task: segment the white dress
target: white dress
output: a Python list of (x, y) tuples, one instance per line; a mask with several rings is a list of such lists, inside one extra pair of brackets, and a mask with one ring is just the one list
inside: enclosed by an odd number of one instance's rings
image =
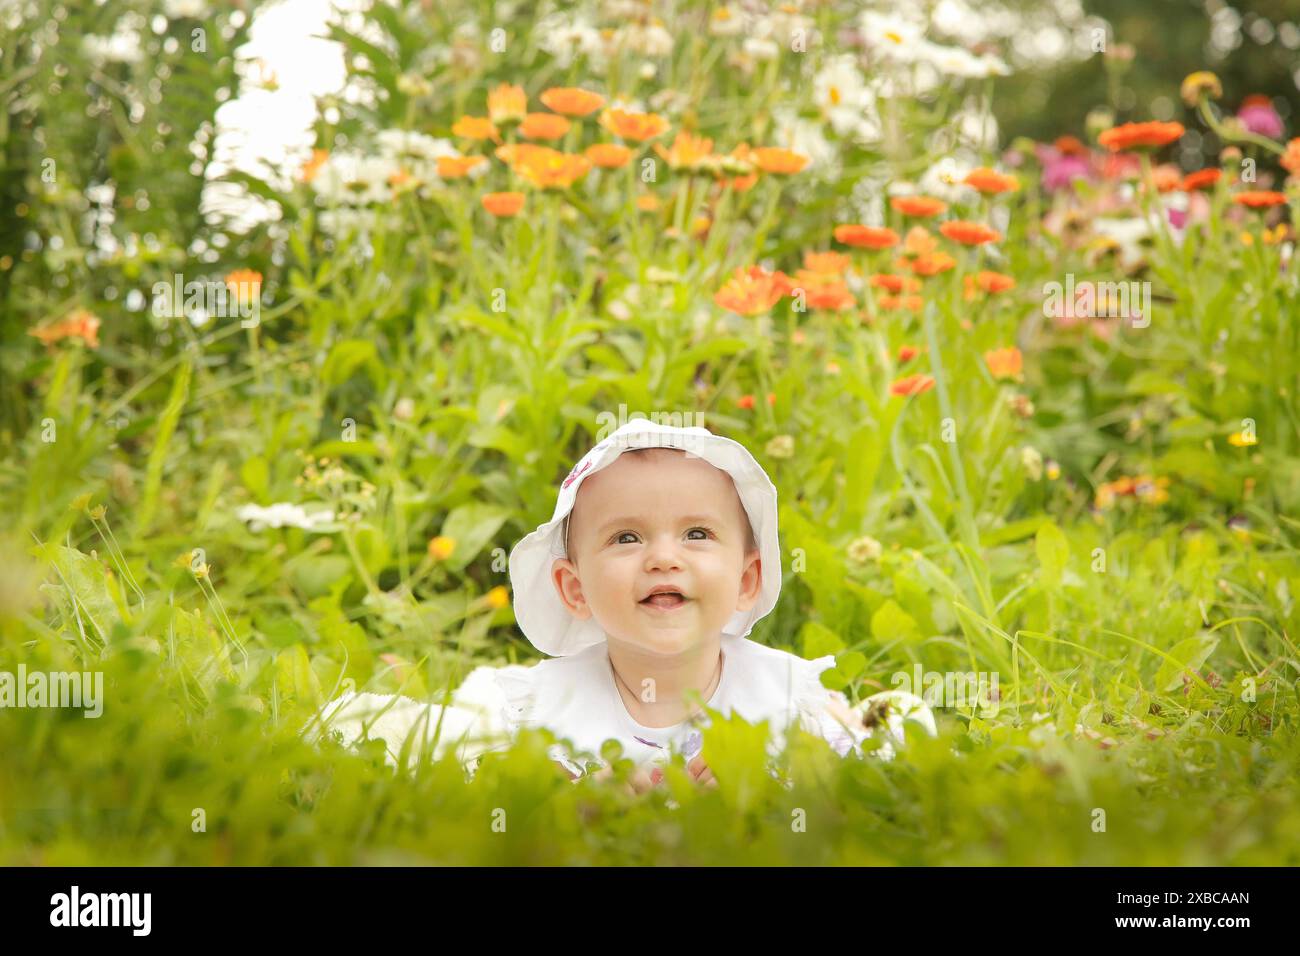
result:
[[(344, 745), (369, 737), (385, 740), (389, 762), (395, 766), (420, 749), (432, 747), (436, 759), (455, 746), (460, 761), (472, 771), (483, 752), (507, 747), (519, 729), (547, 727), (559, 741), (549, 755), (573, 774), (583, 774), (583, 762), (603, 766), (601, 744), (612, 737), (622, 745), (622, 754), (639, 765), (666, 761), (671, 753), (682, 753), (688, 760), (701, 751), (708, 726), (707, 715), (668, 727), (650, 729), (631, 717), (617, 688), (606, 644), (601, 643), (569, 656), (547, 659), (530, 666), (479, 667), (469, 674), (445, 707), (394, 695), (348, 694), (327, 704), (309, 730), (313, 738), (322, 724)], [(892, 743), (903, 742), (903, 720), (914, 719), (931, 735), (936, 733), (933, 715), (919, 698), (896, 690), (878, 694), (851, 710), (844, 695), (821, 685), (820, 674), (835, 664), (833, 654), (811, 660), (743, 638), (722, 636), (723, 672), (707, 706), (726, 716), (737, 714), (751, 723), (770, 722), (769, 753), (779, 754), (786, 729), (795, 724), (828, 741), (838, 754), (861, 753), (859, 744), (874, 733), (857, 719), (868, 702), (888, 697), (894, 705), (881, 726), (886, 732), (876, 754), (888, 760), (893, 754)]]

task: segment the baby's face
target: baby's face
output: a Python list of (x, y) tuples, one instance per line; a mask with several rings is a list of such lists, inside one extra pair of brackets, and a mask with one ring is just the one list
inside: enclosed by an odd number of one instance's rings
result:
[[(730, 476), (703, 460), (680, 451), (655, 450), (647, 454), (622, 454), (612, 464), (583, 480), (569, 520), (569, 559), (557, 559), (552, 566), (552, 580), (570, 612), (582, 620), (593, 616), (609, 638), (649, 653), (671, 655), (694, 649), (716, 639), (732, 613), (751, 608), (758, 599), (761, 582), (761, 563), (758, 550), (748, 550), (749, 524)], [(646, 597), (659, 586), (673, 587), (679, 596)]]

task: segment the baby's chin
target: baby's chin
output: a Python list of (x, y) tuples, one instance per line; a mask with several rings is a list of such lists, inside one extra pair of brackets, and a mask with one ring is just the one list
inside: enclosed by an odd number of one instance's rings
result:
[(644, 621), (627, 628), (615, 630), (606, 629), (607, 640), (639, 652), (659, 656), (669, 657), (716, 644), (720, 641), (721, 628), (701, 628), (696, 621), (673, 622), (669, 621)]

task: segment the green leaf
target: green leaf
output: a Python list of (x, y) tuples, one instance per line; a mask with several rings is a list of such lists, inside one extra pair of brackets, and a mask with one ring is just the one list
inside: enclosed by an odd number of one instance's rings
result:
[(896, 640), (913, 641), (918, 640), (921, 635), (915, 620), (902, 609), (897, 602), (888, 598), (871, 617), (871, 633), (879, 641), (892, 641)]
[(240, 469), (240, 475), (243, 482), (253, 495), (256, 500), (264, 504), (269, 504), (268, 490), (269, 482), (269, 468), (266, 459), (261, 456), (254, 456), (245, 460)]
[(296, 645), (281, 652), (276, 658), (276, 680), (278, 690), (282, 697), (291, 699), (304, 706), (317, 706), (322, 700), (320, 684), (311, 666), (309, 657), (301, 644)]
[(1166, 659), (1157, 672), (1155, 682), (1159, 689), (1166, 692), (1174, 690), (1182, 685), (1184, 672), (1196, 673), (1209, 657), (1218, 645), (1219, 639), (1215, 634), (1203, 633), (1179, 642), (1168, 653), (1170, 659)]
[(310, 453), (312, 457), (316, 458), (329, 457), (327, 458), (357, 457), (376, 458), (380, 456), (379, 448), (374, 442), (365, 440), (349, 441), (335, 439), (320, 443), (313, 447)]
[(167, 404), (159, 420), (158, 428), (146, 467), (146, 475), (141, 504), (136, 514), (136, 528), (141, 531), (147, 530), (152, 523), (161, 487), (163, 469), (169, 444), (187, 399), (192, 370), (191, 364), (187, 361), (178, 368)]
[(331, 584), (343, 578), (349, 577), (352, 567), (350, 558), (340, 555), (327, 555), (317, 557), (303, 558), (293, 563), (291, 572), (294, 584), (309, 598), (320, 596), (329, 592)]
[(800, 633), (803, 657), (810, 659), (814, 659), (828, 655), (834, 655), (843, 650), (845, 646), (838, 634), (816, 621), (808, 621), (803, 624)]
[(370, 340), (350, 339), (336, 342), (321, 369), (321, 378), (328, 387), (338, 385), (352, 376), (358, 367), (365, 363), (378, 360), (375, 344)]
[(1035, 550), (1041, 567), (1040, 576), (1043, 584), (1047, 589), (1055, 590), (1060, 588), (1069, 553), (1068, 542), (1063, 532), (1053, 523), (1049, 521), (1039, 527), (1035, 540)]
[(447, 517), (441, 531), (441, 535), (455, 539), (455, 549), (445, 564), (455, 570), (462, 569), (479, 554), (500, 528), (509, 515), (507, 510), (494, 505), (479, 503), (472, 503), (455, 508)]
[(859, 651), (850, 651), (840, 656), (837, 662), (836, 669), (850, 681), (865, 670), (866, 664), (866, 656)]

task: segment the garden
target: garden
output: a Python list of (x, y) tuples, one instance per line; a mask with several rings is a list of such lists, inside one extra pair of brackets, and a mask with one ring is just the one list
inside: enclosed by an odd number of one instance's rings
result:
[[(324, 26), (344, 82), (315, 100), (307, 144), (259, 171), (232, 166), (218, 147), (222, 106), (291, 82), (240, 51), (276, 3), (22, 1), (0, 8), (0, 145), (6, 165), (0, 253), (0, 854), (5, 865), (1294, 865), (1300, 862), (1300, 293), (1293, 228), (1300, 205), (1299, 75), (1262, 94), (1230, 52), (1141, 74), (1152, 35), (1070, 4), (793, 2), (396, 0), (350, 5)], [(654, 792), (627, 794), (629, 762), (612, 753), (615, 780), (570, 781), (548, 760), (549, 732), (531, 729), (468, 773), (453, 750), (345, 745), (303, 731), (345, 689), (443, 702), (474, 668), (538, 661), (516, 624), (506, 556), (553, 511), (558, 483), (604, 431), (635, 416), (699, 425), (744, 444), (777, 484), (783, 589), (750, 638), (809, 658), (836, 655), (822, 682), (856, 705), (891, 687), (931, 688), (939, 735), (910, 733), (895, 757), (839, 756), (813, 735), (792, 734), (775, 775), (764, 767), (765, 727), (719, 718), (704, 744), (718, 786), (702, 789), (677, 765)], [(1066, 60), (1100, 96), (1066, 113), (1032, 101)], [(1238, 21), (1247, 45), (1292, 50), (1300, 28)], [(952, 701), (953, 675), (992, 675), (993, 689)], [(80, 706), (56, 704), (77, 675)]]

